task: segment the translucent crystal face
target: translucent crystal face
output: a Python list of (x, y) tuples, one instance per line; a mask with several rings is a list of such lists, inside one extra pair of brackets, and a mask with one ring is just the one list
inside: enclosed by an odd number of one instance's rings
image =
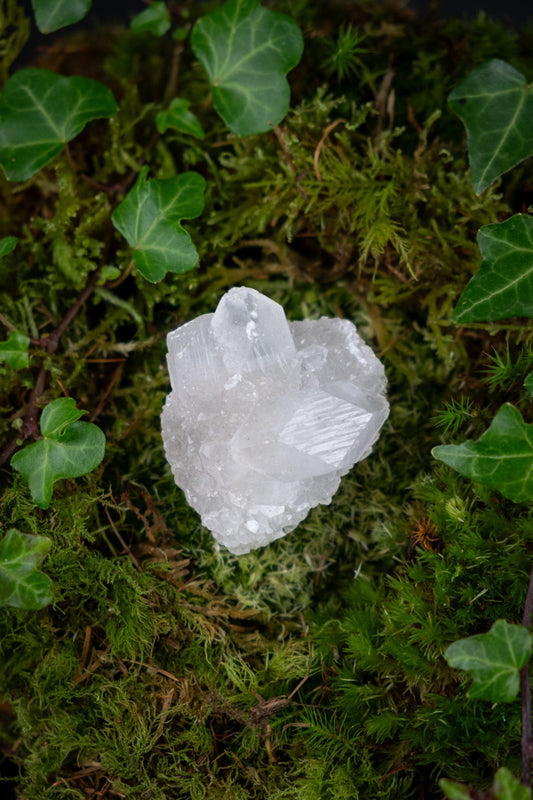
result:
[(243, 288), (232, 288), (221, 300), (214, 314), (203, 315), (172, 332), (167, 336), (169, 370), (172, 388), (162, 412), (162, 432), (165, 451), (176, 481), (217, 540), (235, 554), (243, 554), (283, 536), (299, 524), (314, 505), (330, 502), (344, 473), (369, 454), (389, 411), (385, 395), (386, 381), (381, 363), (347, 320), (322, 318), (316, 321), (288, 322), (281, 306), (253, 289)]

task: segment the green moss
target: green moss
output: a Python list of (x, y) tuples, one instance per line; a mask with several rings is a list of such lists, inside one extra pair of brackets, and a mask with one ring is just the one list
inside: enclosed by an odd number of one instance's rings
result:
[[(533, 545), (531, 513), (435, 464), (430, 449), (442, 440), (478, 437), (504, 400), (516, 402), (527, 415), (531, 400), (521, 385), (531, 365), (531, 331), (519, 320), (459, 330), (450, 323), (457, 296), (480, 264), (475, 238), (479, 226), (507, 217), (526, 200), (527, 165), (478, 198), (472, 192), (461, 125), (446, 107), (447, 92), (470, 68), (497, 54), (531, 74), (530, 29), (513, 36), (488, 19), (416, 25), (402, 4), (329, 4), (327, 19), (319, 5), (290, 0), (275, 7), (295, 14), (306, 31), (306, 55), (292, 77), (293, 107), (276, 134), (239, 139), (230, 136), (207, 102), (208, 86), (185, 46), (117, 30), (76, 40), (79, 53), (89, 49), (87, 73), (111, 83), (122, 110), (110, 121), (90, 127), (63, 154), (22, 188), (1, 181), (3, 235), (19, 235), (18, 248), (0, 261), (3, 316), (36, 341), (59, 325), (95, 268), (117, 264), (124, 280), (99, 285), (75, 316), (53, 354), (33, 346), (30, 368), (14, 372), (0, 366), (3, 438), (16, 434), (42, 365), (48, 377), (40, 405), (68, 392), (107, 434), (106, 458), (98, 470), (80, 479), (57, 482), (49, 510), (36, 509), (20, 477), (5, 464), (1, 472), (0, 526), (51, 537), (53, 546), (43, 568), (53, 581), (54, 602), (40, 613), (0, 608), (0, 696), (14, 711), (0, 718), (0, 738), (22, 769), (19, 794), (30, 800), (80, 798), (111, 791), (132, 799), (323, 800), (432, 797), (441, 775), (487, 787), (499, 765), (519, 771), (519, 703), (495, 707), (466, 699), (467, 685), (442, 657), (451, 641), (487, 629), (496, 618), (520, 621)], [(184, 321), (213, 310), (224, 290), (244, 283), (282, 303), (290, 319), (342, 316), (351, 319), (385, 363), (392, 412), (372, 455), (346, 475), (331, 505), (315, 508), (297, 530), (261, 550), (237, 558), (215, 544), (173, 480), (161, 446), (159, 415), (168, 389), (164, 335)], [(153, 285), (126, 271), (132, 253), (109, 224), (109, 216), (144, 162), (157, 178), (194, 168), (209, 178), (206, 213), (186, 226), (200, 250), (198, 269)], [(179, 95), (190, 99), (208, 135), (195, 143), (170, 130), (153, 145), (154, 117), (169, 87), (169, 63), (179, 56)], [(365, 36), (358, 69), (329, 79), (325, 53), (334, 54), (341, 22)], [(375, 97), (391, 69), (388, 106)], [(66, 55), (48, 68), (71, 69)]]

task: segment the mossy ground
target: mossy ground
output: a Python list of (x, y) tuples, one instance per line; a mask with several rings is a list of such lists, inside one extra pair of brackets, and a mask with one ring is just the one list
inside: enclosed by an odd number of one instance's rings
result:
[[(499, 765), (520, 771), (520, 705), (468, 701), (460, 672), (449, 669), (442, 653), (453, 640), (488, 629), (496, 618), (520, 621), (533, 551), (532, 510), (467, 481), (430, 458), (436, 443), (480, 436), (503, 401), (512, 399), (527, 416), (532, 404), (521, 383), (531, 363), (530, 329), (520, 321), (459, 329), (450, 322), (455, 301), (480, 262), (475, 239), (479, 227), (526, 209), (533, 178), (528, 163), (478, 197), (472, 193), (462, 126), (446, 107), (446, 95), (466, 72), (491, 57), (504, 58), (531, 76), (533, 27), (512, 35), (484, 17), (472, 22), (421, 22), (405, 6), (364, 2), (327, 6), (290, 0), (272, 6), (295, 16), (307, 39), (303, 62), (291, 75), (294, 102), (278, 133), (236, 140), (204, 101), (209, 88), (187, 45), (117, 30), (79, 35), (43, 54), (38, 65), (100, 79), (113, 88), (122, 109), (114, 121), (92, 124), (55, 162), (22, 187), (1, 180), (0, 236), (19, 235), (19, 248), (0, 262), (2, 314), (35, 339), (56, 327), (98, 264), (127, 265), (131, 254), (107, 222), (116, 197), (101, 187), (122, 182), (144, 162), (156, 178), (195, 168), (209, 180), (204, 216), (187, 226), (200, 252), (200, 267), (152, 286), (133, 272), (121, 284), (100, 286), (78, 313), (53, 356), (36, 352), (27, 371), (0, 366), (3, 440), (14, 436), (41, 364), (49, 371), (42, 405), (67, 392), (107, 434), (106, 458), (100, 468), (84, 478), (57, 483), (49, 510), (34, 507), (27, 488), (8, 465), (2, 471), (1, 529), (48, 535), (54, 544), (43, 568), (53, 581), (54, 602), (41, 613), (0, 608), (0, 752), (20, 767), (19, 796), (29, 800), (111, 797), (159, 800), (320, 800), (441, 797), (436, 783), (441, 776), (488, 786)], [(213, 309), (228, 287), (245, 284), (263, 291), (284, 306), (290, 319), (340, 315), (352, 319), (386, 364), (391, 415), (371, 456), (347, 475), (331, 505), (314, 509), (296, 531), (267, 547), (238, 558), (217, 547), (172, 480), (160, 441), (159, 414), (168, 389), (164, 335), (181, 322)], [(190, 99), (208, 135), (202, 142), (171, 132), (153, 143), (154, 105), (166, 95), (171, 59), (180, 59), (176, 92)], [(332, 56), (340, 23), (364, 33), (363, 52), (344, 74)], [(444, 404), (469, 400), (462, 415)], [(87, 171), (98, 186), (79, 177)]]

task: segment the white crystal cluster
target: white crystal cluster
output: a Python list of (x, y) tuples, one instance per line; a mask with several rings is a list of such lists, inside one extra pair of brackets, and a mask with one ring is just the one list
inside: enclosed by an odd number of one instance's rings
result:
[(172, 388), (162, 412), (162, 432), (165, 451), (176, 482), (216, 539), (235, 554), (243, 554), (285, 535), (302, 521), (314, 505), (330, 503), (344, 473), (369, 454), (390, 409), (384, 395), (386, 382), (382, 364), (359, 336), (352, 322), (337, 318), (288, 322), (280, 305), (253, 289), (235, 287), (223, 296), (215, 312), (198, 317), (167, 334), (168, 364)]

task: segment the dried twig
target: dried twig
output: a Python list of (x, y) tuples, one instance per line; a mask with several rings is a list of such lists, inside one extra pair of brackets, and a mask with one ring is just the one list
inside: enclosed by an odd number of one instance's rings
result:
[(141, 567), (138, 561), (131, 551), (131, 550), (122, 537), (112, 519), (109, 512), (107, 506), (104, 506), (107, 517), (115, 535), (126, 552), (137, 570), (141, 572)]
[(315, 173), (318, 181), (321, 181), (321, 177), (318, 165), (321, 150), (324, 143), (328, 135), (333, 131), (335, 127), (341, 123), (346, 123), (347, 121), (343, 119), (337, 119), (326, 128), (323, 135), (320, 140), (315, 150), (314, 157), (314, 163)]

